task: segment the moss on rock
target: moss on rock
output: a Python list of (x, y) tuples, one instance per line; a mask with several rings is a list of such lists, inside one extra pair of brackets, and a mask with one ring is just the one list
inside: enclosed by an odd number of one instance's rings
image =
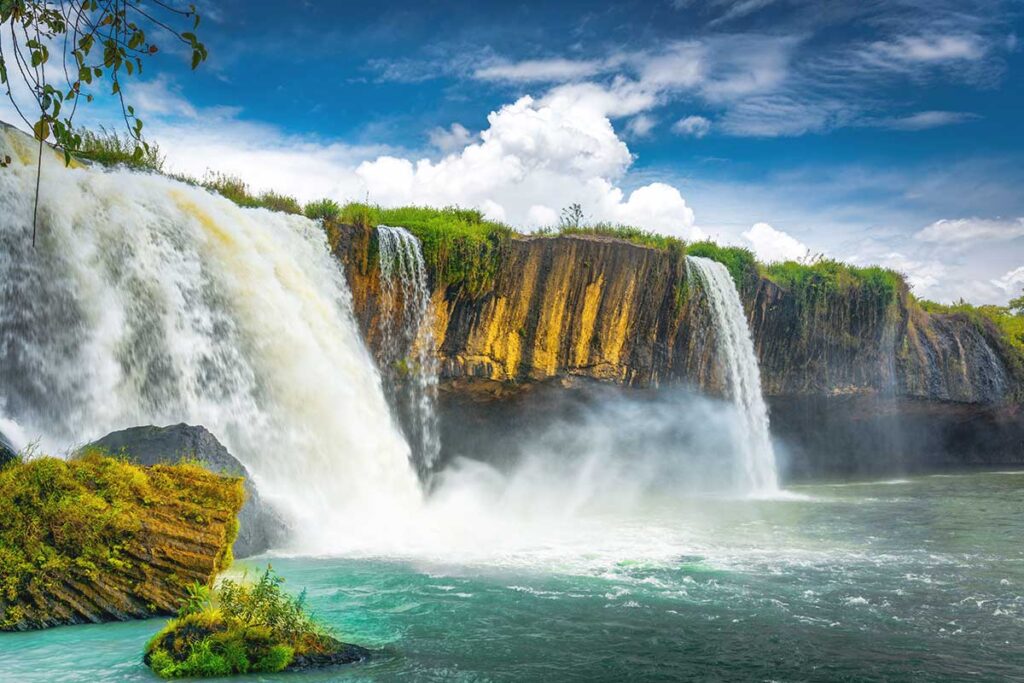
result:
[(43, 456), (0, 469), (0, 593), (0, 630), (24, 630), (65, 624), (141, 618), (174, 612), (192, 583), (208, 584), (232, 562), (231, 546), (238, 529), (236, 517), (244, 499), (242, 479), (217, 476), (192, 463), (143, 467), (93, 452), (71, 462)]

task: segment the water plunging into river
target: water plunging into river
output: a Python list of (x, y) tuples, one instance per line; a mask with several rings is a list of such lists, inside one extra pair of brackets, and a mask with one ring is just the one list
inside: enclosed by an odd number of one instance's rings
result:
[(706, 297), (713, 317), (717, 348), (717, 358), (721, 368), (726, 392), (738, 409), (744, 428), (736, 444), (738, 455), (737, 459), (744, 487), (753, 494), (770, 494), (778, 490), (778, 477), (769, 427), (768, 410), (762, 395), (760, 371), (751, 336), (737, 288), (727, 268), (722, 264), (707, 258), (687, 256), (689, 272), (695, 275)]
[(397, 395), (394, 399), (405, 416), (416, 467), (422, 478), (426, 479), (435, 468), (441, 448), (436, 403), (437, 399), (438, 369), (431, 318), (429, 285), (420, 241), (403, 227), (378, 226), (377, 231), (382, 298), (380, 318), (382, 353), (382, 363)]

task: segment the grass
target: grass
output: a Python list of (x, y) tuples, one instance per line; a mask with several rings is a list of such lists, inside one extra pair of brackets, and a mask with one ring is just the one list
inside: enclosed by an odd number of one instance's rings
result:
[[(11, 627), (25, 617), (19, 606), (49, 585), (71, 581), (96, 582), (107, 573), (132, 574), (135, 563), (130, 548), (138, 544), (156, 509), (175, 509), (179, 496), (186, 495), (197, 510), (221, 509), (237, 511), (242, 505), (242, 480), (224, 480), (195, 465), (142, 467), (91, 451), (72, 461), (46, 457), (20, 459), (0, 468), (0, 628)], [(218, 558), (219, 569), (229, 565), (232, 533), (222, 557)]]
[(126, 135), (122, 136), (115, 131), (111, 131), (101, 128), (99, 132), (84, 130), (79, 150), (74, 152), (73, 156), (109, 167), (124, 166), (134, 170), (163, 172), (165, 159), (156, 143), (148, 143), (148, 148), (139, 146), (135, 140)]
[(689, 245), (686, 250), (687, 255), (702, 257), (717, 261), (725, 265), (740, 291), (745, 291), (757, 277), (758, 265), (752, 252), (746, 248), (721, 246), (713, 242), (707, 240)]
[[(225, 173), (208, 171), (202, 180), (192, 182), (221, 195), (242, 207), (251, 208), (263, 208), (273, 211), (295, 214), (303, 214), (303, 209), (299, 202), (293, 197), (277, 193), (273, 191), (266, 191), (260, 194), (254, 194), (246, 183), (240, 177)], [(192, 179), (179, 178), (188, 182)]]
[(492, 287), (497, 272), (501, 248), (504, 241), (516, 234), (509, 226), (485, 219), (480, 211), (450, 207), (439, 209), (416, 206), (388, 208), (359, 203), (350, 203), (342, 208), (340, 222), (366, 227), (385, 225), (406, 228), (420, 240), (425, 260), (437, 287), (461, 287), (474, 296)]
[(839, 295), (848, 296), (852, 294), (864, 295), (886, 303), (894, 302), (900, 291), (906, 288), (903, 278), (899, 273), (877, 267), (861, 268), (830, 259), (823, 259), (811, 264), (789, 261), (760, 266), (760, 273), (772, 281), (804, 298), (812, 298), (824, 295)]
[(256, 582), (224, 580), (212, 593), (197, 585), (175, 619), (170, 620), (147, 644), (144, 659), (157, 675), (163, 678), (207, 677), (281, 671), (286, 668), (298, 654), (330, 653), (338, 644), (305, 610), (305, 592), (294, 597), (282, 589), (283, 580), (268, 566)]
[(582, 225), (578, 226), (564, 225), (557, 228), (539, 230), (537, 234), (548, 235), (591, 235), (604, 236), (627, 241), (631, 243), (668, 251), (673, 254), (682, 255), (686, 250), (686, 245), (684, 241), (677, 238), (632, 226), (608, 223), (598, 223), (591, 225)]

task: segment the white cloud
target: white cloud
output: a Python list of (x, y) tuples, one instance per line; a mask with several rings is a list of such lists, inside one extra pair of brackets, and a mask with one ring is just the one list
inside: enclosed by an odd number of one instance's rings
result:
[(679, 120), (672, 126), (672, 130), (678, 134), (691, 136), (696, 138), (700, 138), (706, 135), (709, 131), (712, 123), (707, 119), (701, 116), (691, 115)]
[(1024, 236), (1024, 216), (1014, 219), (993, 219), (971, 218), (938, 220), (917, 232), (914, 238), (927, 242), (949, 244), (1009, 240)]
[(853, 115), (847, 106), (842, 101), (808, 101), (784, 95), (770, 95), (750, 98), (742, 101), (730, 109), (719, 119), (718, 127), (727, 133), (738, 136), (761, 137), (788, 137), (820, 132), (843, 123)]
[(652, 116), (645, 114), (639, 114), (628, 121), (625, 128), (626, 132), (630, 137), (637, 138), (643, 138), (649, 136), (657, 124), (657, 120)]
[(757, 258), (762, 261), (767, 263), (800, 259), (808, 254), (809, 250), (804, 244), (784, 231), (778, 230), (766, 223), (760, 222), (755, 224), (748, 230), (742, 233), (742, 237), (750, 243)]
[(1001, 289), (1006, 294), (1007, 298), (1013, 298), (1024, 293), (1024, 266), (1021, 266), (1009, 271), (999, 278), (991, 280), (992, 284)]
[(468, 129), (458, 123), (454, 123), (448, 128), (437, 127), (429, 133), (429, 138), (430, 144), (444, 153), (449, 153), (461, 150), (471, 143), (475, 137)]
[(919, 112), (904, 117), (880, 119), (872, 124), (877, 126), (898, 130), (915, 131), (962, 123), (978, 118), (975, 114), (966, 112), (940, 111), (933, 110)]
[(526, 224), (532, 228), (553, 226), (558, 224), (559, 220), (559, 212), (550, 207), (541, 205), (532, 205), (527, 212)]
[(167, 153), (171, 169), (201, 176), (208, 166), (243, 177), (257, 190), (274, 188), (305, 201), (326, 196), (342, 201), (357, 199), (388, 205), (410, 204), (445, 205), (454, 204), (481, 209), (487, 216), (527, 228), (556, 224), (560, 208), (579, 202), (590, 220), (632, 224), (693, 239), (704, 235), (695, 225), (694, 213), (676, 188), (656, 182), (625, 192), (618, 185), (625, 180), (634, 157), (625, 143), (616, 133), (609, 118), (637, 108), (649, 95), (635, 90), (636, 83), (621, 81), (604, 88), (592, 84), (560, 86), (538, 100), (527, 95), (490, 113), (486, 127), (476, 136), (459, 124), (432, 132), (433, 146), (450, 150), (439, 159), (420, 157), (399, 149), (325, 144), (285, 135), (271, 126), (259, 126), (228, 117), (211, 121), (203, 115), (186, 121), (157, 123), (152, 132)]
[(934, 297), (941, 292), (949, 277), (948, 269), (945, 265), (935, 260), (927, 259), (916, 259), (899, 252), (889, 252), (874, 257), (860, 265), (878, 265), (898, 272), (904, 275), (908, 284), (916, 295), (927, 297)]
[(604, 63), (596, 60), (571, 60), (559, 58), (552, 59), (528, 60), (514, 63), (507, 62), (484, 67), (476, 70), (473, 75), (480, 80), (496, 80), (518, 82), (560, 82), (576, 80), (596, 75), (606, 68)]
[(694, 225), (694, 212), (687, 204), (677, 189), (664, 183), (655, 182), (637, 189), (630, 194), (627, 201), (622, 202), (622, 192), (616, 188), (607, 187), (599, 207), (601, 219), (684, 237), (689, 240), (700, 240), (706, 238), (706, 234)]
[(620, 118), (648, 111), (660, 102), (658, 93), (644, 84), (621, 77), (617, 77), (607, 86), (591, 83), (566, 84), (551, 89), (541, 99), (541, 105), (561, 110), (576, 109), (580, 111), (593, 111), (610, 118)]
[(904, 36), (892, 41), (877, 41), (869, 47), (878, 61), (916, 62), (931, 63), (961, 60), (976, 60), (984, 56), (985, 50), (981, 40), (976, 35), (935, 35), (931, 36)]
[(593, 220), (629, 223), (688, 237), (700, 234), (694, 225), (694, 214), (676, 189), (658, 182), (637, 189), (627, 196), (616, 185), (633, 161), (627, 146), (615, 133), (608, 115), (631, 107), (597, 87), (563, 86), (539, 100), (526, 96), (489, 114), (487, 127), (480, 135), (480, 141), (435, 162), (428, 159), (412, 160), (389, 155), (362, 162), (354, 171), (367, 189), (371, 200), (388, 205), (414, 203), (441, 205), (451, 204), (501, 206), (508, 220), (518, 225), (533, 226), (552, 223), (558, 217), (555, 209), (578, 201)]
[(705, 45), (697, 40), (672, 43), (667, 49), (654, 53), (643, 53), (634, 56), (633, 60), (638, 66), (640, 80), (650, 88), (692, 88), (703, 82), (707, 67), (705, 63), (708, 51)]

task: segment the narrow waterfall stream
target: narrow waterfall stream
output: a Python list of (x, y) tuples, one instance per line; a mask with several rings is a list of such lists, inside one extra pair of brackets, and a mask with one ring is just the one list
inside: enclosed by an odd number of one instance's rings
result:
[(742, 487), (754, 494), (769, 494), (778, 490), (778, 477), (770, 433), (768, 410), (762, 395), (760, 372), (751, 336), (737, 288), (729, 272), (723, 264), (703, 257), (687, 256), (687, 263), (706, 295), (713, 318), (717, 342), (716, 357), (721, 366), (726, 392), (741, 415), (743, 431), (737, 443)]
[(419, 240), (403, 227), (377, 226), (382, 295), (380, 320), (384, 369), (398, 390), (395, 397), (408, 429), (416, 468), (422, 478), (428, 478), (437, 463), (440, 450), (440, 441), (437, 408), (438, 363), (434, 349), (434, 337), (431, 323), (430, 296), (426, 268)]
[(349, 289), (319, 226), (304, 217), (238, 207), (225, 198), (162, 176), (93, 169), (69, 169), (53, 154), (44, 155), (38, 246), (31, 247), (35, 156), (22, 134), (0, 130), (0, 153), (15, 160), (0, 176), (0, 416), (17, 424), (27, 440), (40, 440), (40, 451), (57, 454), (114, 430), (137, 425), (204, 424), (249, 468), (260, 490), (293, 522), (297, 547), (338, 547), (354, 520), (399, 517), (420, 503), (420, 486), (409, 462), (409, 447), (393, 423), (378, 372), (352, 317)]

